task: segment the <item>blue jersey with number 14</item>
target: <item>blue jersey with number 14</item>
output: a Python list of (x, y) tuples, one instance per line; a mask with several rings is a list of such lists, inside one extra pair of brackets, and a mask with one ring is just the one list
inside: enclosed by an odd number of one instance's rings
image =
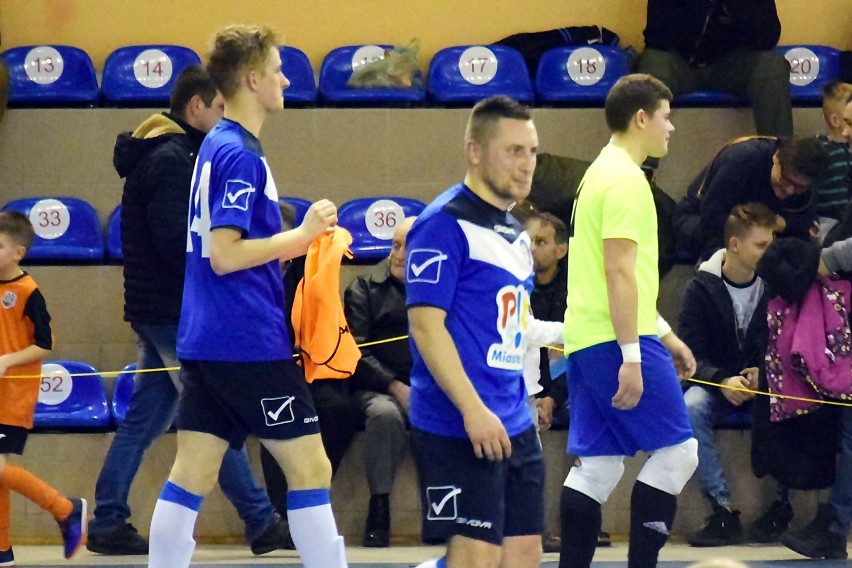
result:
[(291, 343), (286, 328), (283, 284), (278, 260), (220, 276), (213, 271), (210, 261), (210, 231), (220, 228), (230, 228), (239, 231), (245, 240), (267, 238), (282, 231), (277, 189), (258, 140), (238, 123), (223, 118), (208, 134), (200, 149), (193, 176), (188, 229), (186, 275), (178, 338), (178, 354), (183, 360), (264, 361), (292, 359)]

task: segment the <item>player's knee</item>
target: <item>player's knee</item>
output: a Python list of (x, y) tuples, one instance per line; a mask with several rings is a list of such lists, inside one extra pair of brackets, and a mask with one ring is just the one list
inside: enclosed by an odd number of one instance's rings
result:
[(607, 500), (619, 481), (624, 471), (623, 456), (593, 456), (595, 457), (580, 457), (581, 465), (573, 467), (565, 480), (564, 485), (585, 495), (602, 504)]
[(299, 460), (297, 463), (289, 464), (286, 470), (287, 479), (290, 488), (296, 490), (322, 488), (330, 487), (332, 472), (331, 462), (324, 453), (319, 455), (315, 455), (309, 459)]
[(637, 478), (641, 482), (673, 495), (678, 495), (691, 477), (698, 465), (698, 444), (696, 438), (691, 438), (684, 442), (655, 451), (648, 460)]

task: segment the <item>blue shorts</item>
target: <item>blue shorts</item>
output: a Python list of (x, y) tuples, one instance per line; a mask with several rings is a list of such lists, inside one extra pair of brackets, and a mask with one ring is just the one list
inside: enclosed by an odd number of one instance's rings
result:
[(567, 373), (571, 421), (569, 431), (568, 451), (581, 457), (620, 455), (631, 456), (640, 451), (652, 451), (684, 442), (693, 436), (680, 382), (669, 354), (657, 337), (643, 335), (640, 339), (641, 363), (644, 391), (637, 406), (630, 410), (620, 410), (612, 407), (612, 398), (618, 390), (618, 373), (622, 363), (621, 350), (615, 341), (599, 344), (573, 353), (569, 356)]
[(541, 535), (543, 528), (543, 492), (544, 472), (541, 447), (535, 427), (530, 427), (511, 439), (512, 455), (508, 460), (492, 461), (476, 458), (470, 439), (441, 436), (412, 428), (412, 446), (418, 468), (423, 516), (422, 541), (431, 544), (447, 541), (452, 536), (459, 535), (500, 546), (505, 536)]
[(319, 433), (319, 422), (308, 386), (301, 368), (292, 360), (253, 362), (193, 361), (182, 360), (180, 376), (183, 387), (180, 399), (177, 425), (178, 429), (208, 433), (227, 441), (234, 448), (241, 448), (249, 434), (261, 439), (286, 440)]

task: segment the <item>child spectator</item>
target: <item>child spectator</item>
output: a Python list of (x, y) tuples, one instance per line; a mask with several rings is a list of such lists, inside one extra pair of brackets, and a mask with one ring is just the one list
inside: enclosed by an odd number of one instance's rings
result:
[[(767, 340), (766, 310), (767, 302), (763, 282), (755, 273), (757, 263), (783, 224), (767, 206), (756, 202), (733, 207), (724, 228), (725, 247), (699, 266), (698, 271), (687, 286), (679, 321), (679, 333), (696, 358), (696, 378), (720, 386), (693, 385), (685, 392), (685, 400), (698, 446), (699, 463), (696, 472), (701, 489), (713, 511), (703, 528), (688, 538), (689, 545), (703, 547), (734, 545), (745, 541), (738, 512), (732, 509), (730, 490), (714, 442), (713, 427), (755, 396), (736, 388), (756, 389)], [(760, 542), (774, 542), (787, 527), (793, 515), (786, 488), (781, 488), (778, 499), (751, 529), (750, 539)]]
[[(840, 219), (849, 200), (850, 195), (850, 182), (847, 177), (852, 167), (852, 151), (843, 134), (844, 128), (843, 114), (852, 91), (852, 84), (837, 82), (828, 82), (823, 87), (823, 114), (826, 125), (826, 133), (815, 136), (822, 143), (828, 156), (828, 165), (821, 181), (814, 185), (817, 197), (817, 213), (821, 218)], [(826, 222), (821, 219), (821, 227)]]
[(41, 371), (41, 362), (50, 352), (53, 346), (50, 318), (44, 299), (32, 277), (20, 268), (19, 264), (34, 240), (34, 230), (26, 216), (16, 212), (0, 212), (0, 298), (2, 302), (0, 313), (0, 566), (15, 566), (14, 557), (9, 534), (10, 522), (10, 490), (18, 493), (53, 515), (58, 523), (63, 538), (65, 559), (73, 556), (84, 540), (86, 529), (86, 500), (77, 498), (68, 499), (24, 468), (7, 463), (6, 454), (22, 454), (33, 419), (40, 384), (37, 378)]

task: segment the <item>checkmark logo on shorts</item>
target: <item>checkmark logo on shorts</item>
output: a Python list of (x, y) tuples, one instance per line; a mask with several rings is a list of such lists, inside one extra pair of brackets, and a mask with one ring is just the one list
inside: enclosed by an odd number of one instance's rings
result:
[(408, 282), (415, 282), (436, 283), (439, 281), (442, 262), (448, 259), (448, 255), (437, 249), (415, 249), (410, 252), (408, 260)]
[(7, 437), (8, 436), (4, 434), (0, 434), (0, 439)]
[(454, 520), (458, 517), (457, 496), (463, 491), (459, 488), (454, 486), (440, 486), (436, 487), (427, 487), (427, 499), (429, 503), (429, 509), (427, 516), (427, 520)]
[(261, 403), (264, 414), (264, 418), (267, 426), (273, 426), (283, 424), (292, 423), (295, 419), (292, 405), (295, 398), (294, 396), (285, 396), (287, 397), (269, 398), (261, 399)]
[(226, 182), (225, 193), (222, 204), (223, 208), (239, 209), (245, 212), (248, 208), (248, 201), (251, 194), (255, 192), (255, 188), (247, 182), (240, 180), (229, 180)]

